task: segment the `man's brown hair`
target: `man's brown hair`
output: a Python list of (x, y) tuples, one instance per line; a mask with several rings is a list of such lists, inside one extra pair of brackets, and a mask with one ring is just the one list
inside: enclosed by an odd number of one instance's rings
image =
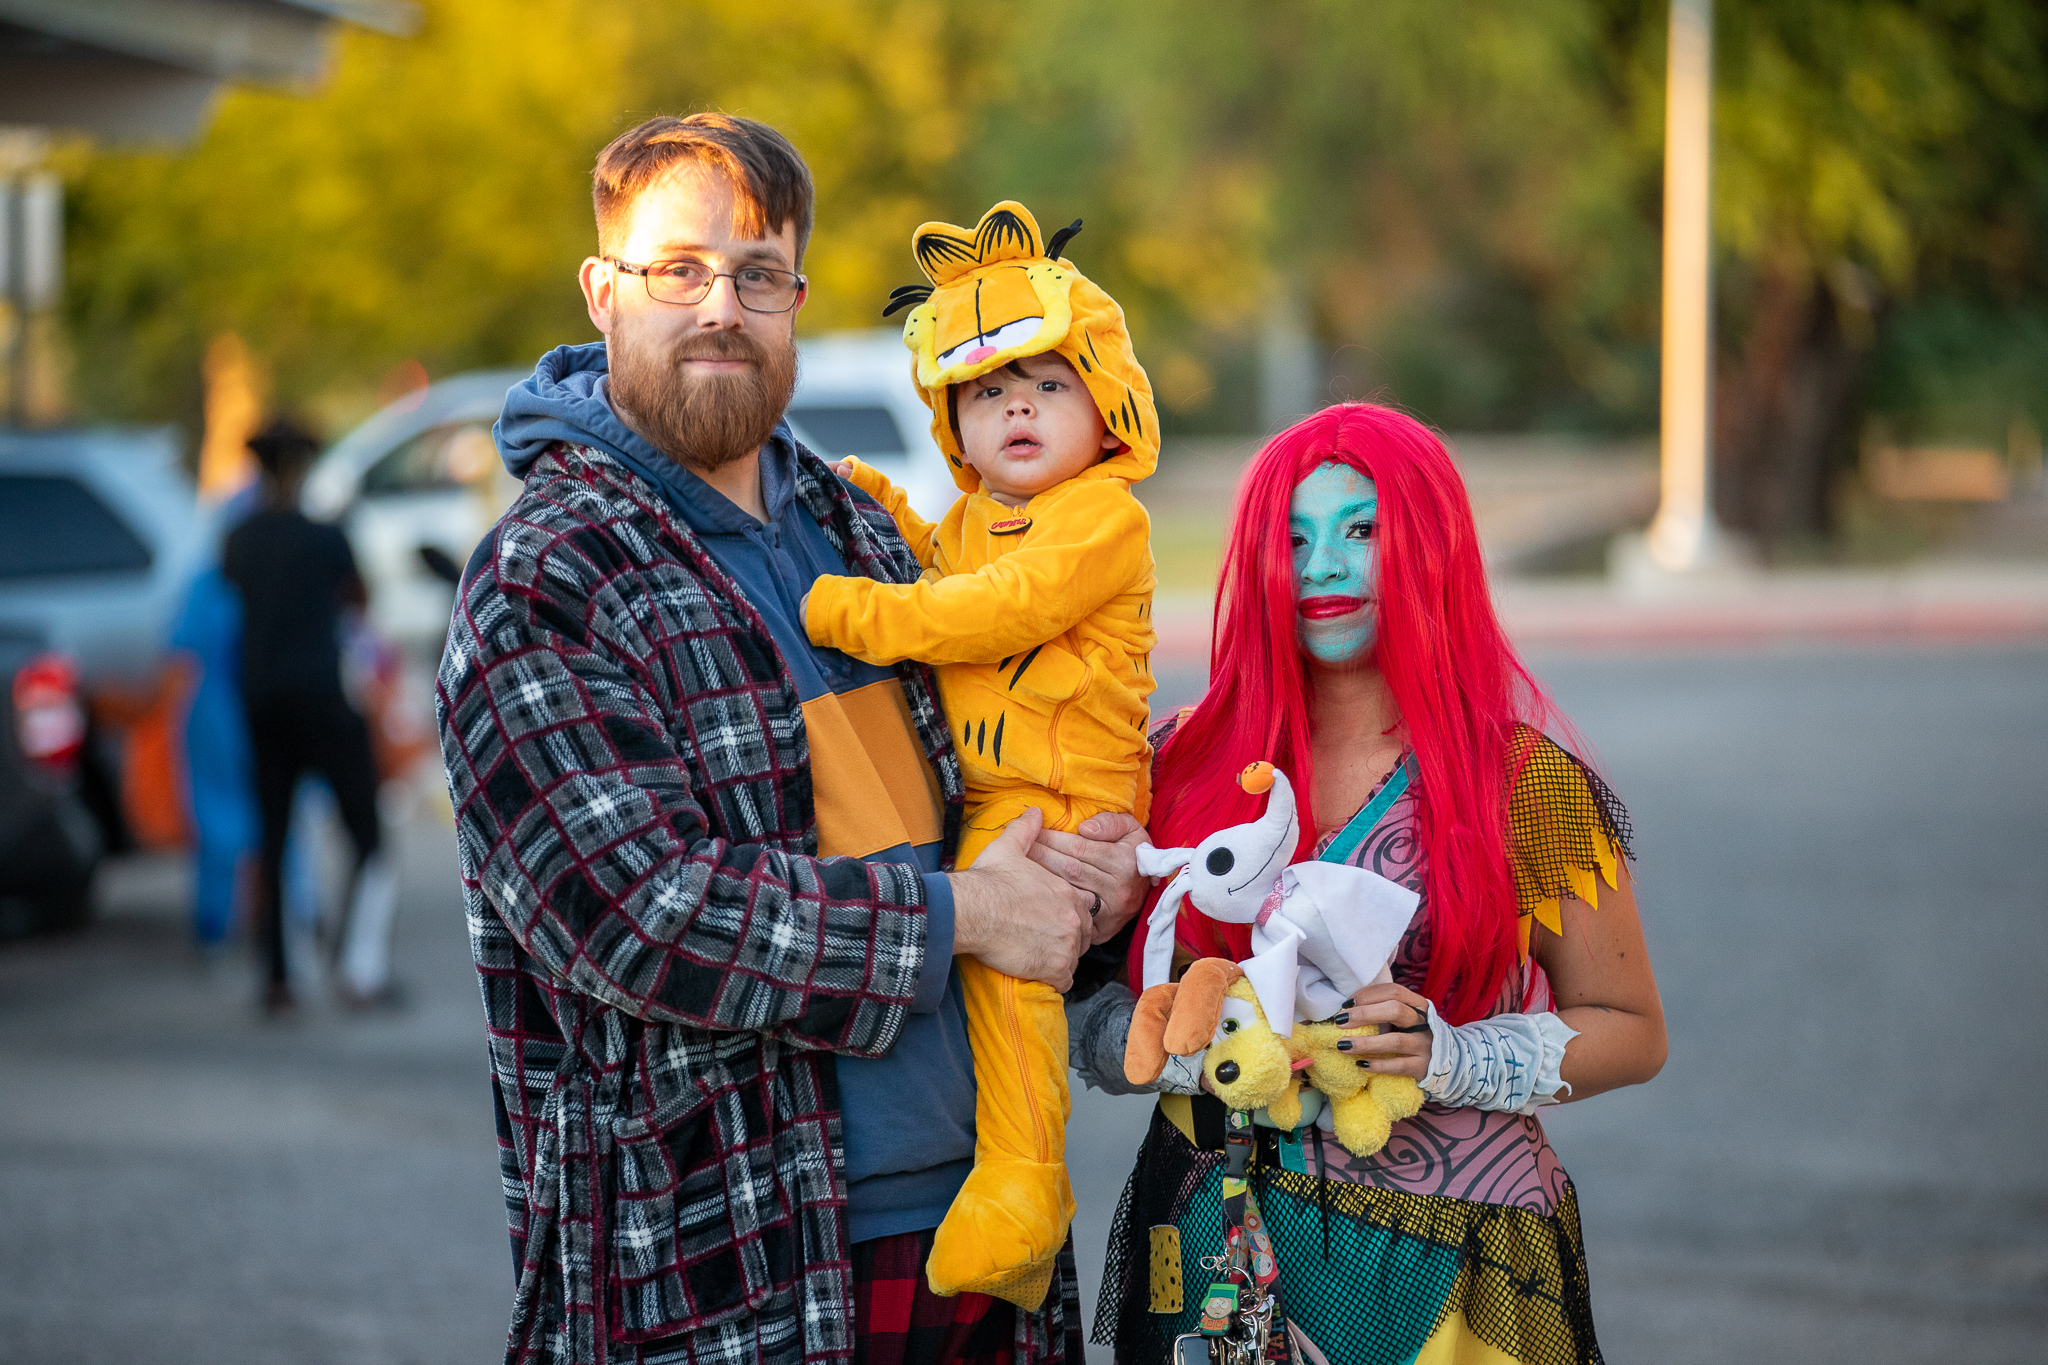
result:
[(627, 229), (633, 203), (643, 191), (677, 167), (687, 162), (722, 173), (735, 190), (734, 233), (761, 239), (781, 232), (788, 223), (795, 221), (796, 263), (800, 266), (812, 228), (814, 192), (810, 173), (798, 150), (775, 129), (757, 121), (716, 112), (702, 112), (685, 117), (661, 116), (644, 122), (617, 137), (600, 152), (593, 173), (593, 196), (600, 253), (612, 254)]

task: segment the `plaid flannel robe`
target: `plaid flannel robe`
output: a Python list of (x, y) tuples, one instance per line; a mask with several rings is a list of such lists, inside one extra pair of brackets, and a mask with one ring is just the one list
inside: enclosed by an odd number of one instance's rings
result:
[[(503, 1172), (518, 1279), (507, 1361), (592, 1363), (635, 1354), (619, 1344), (678, 1339), (698, 1361), (820, 1361), (852, 1357), (853, 1323), (843, 1152), (831, 1052), (878, 1056), (897, 1039), (925, 956), (924, 884), (911, 868), (818, 857), (805, 732), (796, 691), (758, 614), (646, 482), (590, 447), (556, 445), (529, 472), (524, 493), (473, 557), (463, 580), (437, 687), (437, 710), (456, 819), (467, 916), (487, 1017)], [(908, 582), (920, 572), (889, 518), (800, 448), (796, 496), (857, 574)], [(947, 848), (957, 840), (964, 785), (928, 668), (900, 666), (918, 734), (945, 794)], [(1075, 1291), (1070, 1272), (1041, 1313), (1019, 1315), (1019, 1361), (1058, 1360)]]

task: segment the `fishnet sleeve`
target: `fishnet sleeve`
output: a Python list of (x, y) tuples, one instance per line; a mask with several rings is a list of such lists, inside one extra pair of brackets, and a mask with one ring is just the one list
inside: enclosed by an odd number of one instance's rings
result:
[(1618, 888), (1621, 862), (1634, 857), (1632, 824), (1624, 807), (1598, 774), (1541, 732), (1522, 725), (1511, 742), (1509, 760), (1513, 782), (1510, 812), (1513, 874), (1516, 888), (1522, 952), (1527, 953), (1533, 925), (1539, 923), (1561, 935), (1561, 899), (1569, 894), (1597, 908), (1601, 883)]

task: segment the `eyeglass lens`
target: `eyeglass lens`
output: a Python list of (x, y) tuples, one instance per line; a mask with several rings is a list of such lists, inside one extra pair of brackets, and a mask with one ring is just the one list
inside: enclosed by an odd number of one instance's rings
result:
[[(690, 261), (659, 262), (650, 267), (646, 279), (651, 295), (659, 301), (680, 304), (695, 304), (707, 296), (717, 276), (705, 263)], [(800, 287), (799, 277), (791, 273), (763, 267), (749, 267), (730, 273), (741, 303), (754, 311), (783, 312), (794, 303)]]

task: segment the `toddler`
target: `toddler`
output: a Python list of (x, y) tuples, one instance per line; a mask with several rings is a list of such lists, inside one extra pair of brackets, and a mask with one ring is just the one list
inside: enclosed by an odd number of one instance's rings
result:
[[(874, 469), (849, 459), (839, 472), (888, 508), (926, 572), (918, 584), (894, 585), (856, 577), (818, 578), (804, 606), (809, 640), (880, 665), (911, 658), (935, 665), (964, 768), (967, 812), (956, 865), (965, 868), (1027, 807), (1042, 810), (1046, 827), (1070, 832), (1098, 812), (1148, 813), (1153, 571), (1147, 514), (1130, 489), (1156, 467), (1159, 427), (1148, 380), (1135, 360), (1120, 307), (1058, 254), (1078, 224), (1043, 245), (1035, 220), (1019, 203), (1002, 202), (971, 229), (928, 223), (914, 233), (913, 248), (932, 285), (897, 290), (897, 304), (915, 304), (904, 329), (918, 391), (933, 413), (932, 431), (963, 493), (939, 524), (924, 521)], [(926, 1270), (935, 1293), (986, 1292), (1033, 1310), (1041, 1304), (1075, 1208), (1062, 1153), (1068, 1101), (1066, 1025), (1059, 993), (959, 959), (977, 1082), (975, 1167), (937, 1232)]]

